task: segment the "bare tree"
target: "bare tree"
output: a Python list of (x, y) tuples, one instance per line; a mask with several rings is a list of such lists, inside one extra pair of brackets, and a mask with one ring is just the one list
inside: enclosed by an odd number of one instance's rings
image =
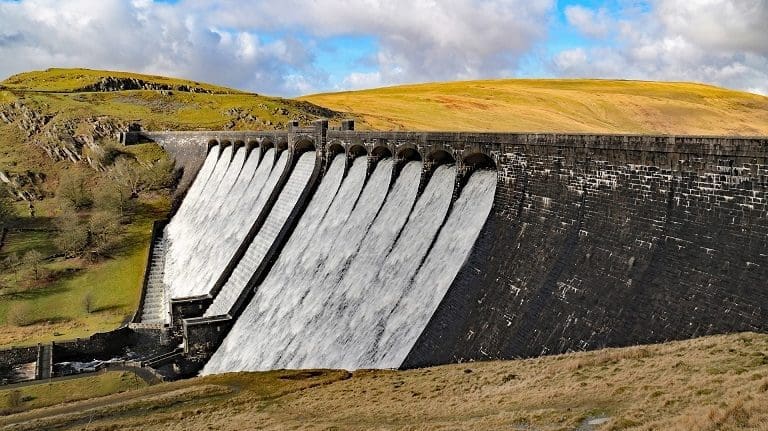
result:
[(127, 157), (120, 157), (114, 164), (113, 168), (110, 172), (111, 177), (119, 184), (130, 190), (132, 198), (138, 197), (139, 192), (145, 187), (145, 177), (144, 172), (145, 170), (135, 159)]
[(89, 222), (90, 244), (96, 254), (102, 255), (108, 253), (110, 248), (115, 241), (116, 236), (120, 234), (121, 226), (115, 214), (105, 211), (101, 211), (92, 215)]
[(63, 173), (60, 179), (56, 194), (59, 199), (70, 204), (76, 209), (86, 208), (92, 204), (92, 198), (86, 186), (86, 174), (78, 170), (72, 170), (74, 171)]
[(33, 249), (24, 254), (23, 259), (24, 264), (32, 269), (35, 280), (38, 280), (40, 275), (41, 263), (44, 257), (44, 255), (38, 251)]
[(131, 198), (132, 191), (124, 186), (112, 180), (106, 180), (99, 188), (95, 195), (94, 200), (95, 207), (102, 211), (112, 213), (118, 220), (124, 220), (128, 215), (133, 206)]
[(82, 298), (82, 303), (84, 311), (89, 314), (93, 312), (94, 310), (94, 296), (92, 291), (88, 291)]
[(76, 211), (70, 206), (64, 205), (62, 212), (56, 220), (56, 225), (59, 232), (54, 242), (60, 250), (68, 256), (76, 256), (81, 254), (88, 245), (88, 229), (81, 221)]

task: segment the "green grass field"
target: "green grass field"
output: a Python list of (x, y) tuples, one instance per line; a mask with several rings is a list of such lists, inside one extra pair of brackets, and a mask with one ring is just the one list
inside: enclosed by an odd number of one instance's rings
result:
[(83, 400), (143, 388), (148, 385), (133, 373), (122, 371), (112, 371), (91, 375), (86, 377), (49, 383), (44, 383), (13, 389), (0, 389), (0, 414), (16, 413), (55, 405)]
[[(149, 245), (149, 237), (154, 220), (164, 217), (169, 205), (168, 196), (159, 196), (142, 203), (132, 223), (124, 226), (120, 246), (111, 257), (94, 263), (79, 259), (58, 258), (45, 262), (42, 270), (55, 275), (51, 281), (45, 280), (29, 282), (29, 269), (21, 269), (19, 276), (26, 277), (31, 286), (19, 288), (15, 274), (5, 271), (0, 279), (4, 286), (12, 286), (0, 289), (0, 347), (32, 345), (53, 340), (65, 340), (114, 329), (124, 323), (136, 310), (140, 297), (143, 270)], [(55, 250), (52, 241), (53, 233), (37, 232), (21, 232), (0, 255), (32, 248), (39, 250)], [(21, 309), (27, 313), (30, 324), (21, 326), (12, 324), (6, 319), (12, 309)], [(88, 296), (91, 300), (91, 312), (87, 311), (84, 300)]]
[(81, 68), (77, 69), (53, 68), (43, 71), (32, 71), (11, 76), (2, 82), (2, 86), (11, 90), (26, 90), (48, 92), (75, 92), (80, 91), (87, 86), (98, 83), (105, 76), (117, 78), (132, 78), (142, 80), (146, 82), (170, 85), (174, 87), (184, 85), (218, 93), (237, 93), (241, 91), (224, 87), (182, 79), (139, 74), (127, 72), (94, 70)]

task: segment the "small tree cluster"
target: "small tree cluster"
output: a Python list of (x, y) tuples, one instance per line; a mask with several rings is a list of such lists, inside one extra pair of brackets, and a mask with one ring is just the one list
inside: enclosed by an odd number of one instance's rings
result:
[(176, 179), (174, 162), (167, 158), (163, 158), (147, 166), (142, 165), (134, 158), (124, 156), (118, 158), (109, 172), (109, 175), (118, 186), (129, 191), (132, 198), (137, 197), (140, 192), (147, 190), (157, 190), (173, 186)]
[(116, 237), (121, 233), (121, 227), (118, 214), (107, 211), (96, 211), (88, 217), (79, 215), (73, 208), (65, 206), (56, 222), (59, 233), (55, 240), (56, 246), (68, 257), (79, 257), (87, 251), (99, 256), (108, 255), (114, 246)]
[(86, 176), (84, 172), (79, 170), (73, 170), (60, 178), (56, 194), (60, 201), (64, 201), (75, 209), (81, 209), (89, 207), (92, 203), (92, 197), (86, 185)]
[(9, 324), (19, 327), (32, 325), (35, 322), (33, 310), (28, 302), (17, 302), (10, 307), (7, 313), (6, 320)]

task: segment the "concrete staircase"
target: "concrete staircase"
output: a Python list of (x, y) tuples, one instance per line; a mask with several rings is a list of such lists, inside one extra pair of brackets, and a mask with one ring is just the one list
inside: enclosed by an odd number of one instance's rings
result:
[(153, 248), (153, 252), (147, 284), (140, 321), (143, 324), (162, 324), (166, 322), (167, 307), (165, 303), (165, 287), (163, 282), (164, 272), (165, 253), (167, 244), (164, 235), (160, 235), (155, 240)]

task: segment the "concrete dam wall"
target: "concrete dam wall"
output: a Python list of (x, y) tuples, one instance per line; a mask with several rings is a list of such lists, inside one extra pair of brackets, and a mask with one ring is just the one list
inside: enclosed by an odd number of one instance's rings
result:
[(186, 198), (165, 229), (164, 324), (181, 332), (186, 356), (206, 373), (283, 368), (405, 368), (462, 361), (509, 358), (681, 339), (716, 333), (768, 330), (768, 189), (768, 138), (462, 133), (357, 132), (346, 122), (340, 130), (330, 130), (322, 121), (309, 128), (292, 127), (282, 132), (137, 133), (133, 140), (153, 140), (175, 155), (193, 181)]

